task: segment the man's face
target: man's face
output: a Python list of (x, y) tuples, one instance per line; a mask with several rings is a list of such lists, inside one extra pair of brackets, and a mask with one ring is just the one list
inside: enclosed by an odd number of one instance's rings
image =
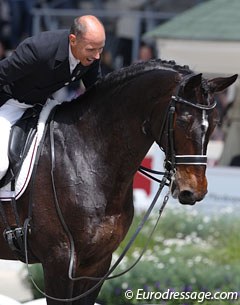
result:
[(92, 64), (95, 60), (100, 59), (100, 56), (103, 50), (105, 43), (105, 33), (103, 32), (99, 34), (99, 33), (88, 32), (80, 39), (71, 33), (69, 37), (71, 49), (73, 56), (80, 61), (83, 66), (88, 66)]

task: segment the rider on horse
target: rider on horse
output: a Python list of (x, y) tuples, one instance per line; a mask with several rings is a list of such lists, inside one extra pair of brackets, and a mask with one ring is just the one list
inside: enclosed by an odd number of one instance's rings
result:
[(105, 43), (105, 32), (103, 24), (96, 17), (89, 15), (75, 18), (70, 30), (47, 31), (26, 39), (14, 50), (10, 56), (0, 62), (0, 128), (1, 132), (0, 149), (0, 181), (4, 176), (9, 166), (8, 153), (8, 148), (10, 131), (13, 124), (22, 116), (26, 109), (31, 108), (37, 104), (44, 105), (53, 93), (72, 82), (82, 80), (86, 88), (95, 83), (97, 79), (101, 77), (100, 60), (100, 56), (103, 50)]

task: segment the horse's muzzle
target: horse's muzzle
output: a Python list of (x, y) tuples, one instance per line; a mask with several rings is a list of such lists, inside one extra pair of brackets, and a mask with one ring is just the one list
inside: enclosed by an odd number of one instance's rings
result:
[(186, 187), (186, 188), (179, 189), (178, 185), (175, 183), (174, 182), (172, 189), (172, 194), (174, 198), (178, 199), (181, 204), (188, 205), (193, 205), (197, 202), (202, 200), (205, 196), (207, 192), (201, 192), (199, 193), (196, 189), (196, 191)]
[(193, 205), (197, 202), (195, 201), (200, 201), (198, 200), (197, 200), (193, 192), (189, 190), (184, 190), (180, 192), (178, 198), (181, 204)]

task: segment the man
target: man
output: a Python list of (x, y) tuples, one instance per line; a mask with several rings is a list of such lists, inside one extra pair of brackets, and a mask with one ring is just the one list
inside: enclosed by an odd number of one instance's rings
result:
[(22, 115), (27, 108), (33, 107), (34, 104), (45, 104), (48, 98), (56, 91), (74, 81), (81, 79), (86, 88), (94, 84), (101, 75), (100, 66), (100, 56), (103, 50), (105, 43), (105, 31), (103, 26), (99, 19), (91, 15), (87, 15), (76, 18), (70, 30), (62, 30), (43, 32), (35, 36), (28, 38), (22, 42), (10, 56), (0, 62), (0, 179), (4, 176), (9, 166), (8, 155), (8, 144), (11, 127)]

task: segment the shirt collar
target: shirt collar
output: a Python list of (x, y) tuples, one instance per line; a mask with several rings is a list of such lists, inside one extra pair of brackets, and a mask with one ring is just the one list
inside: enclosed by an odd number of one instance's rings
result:
[(80, 63), (80, 60), (77, 59), (73, 56), (70, 45), (69, 43), (69, 60), (70, 74), (71, 74), (76, 66), (76, 65)]

